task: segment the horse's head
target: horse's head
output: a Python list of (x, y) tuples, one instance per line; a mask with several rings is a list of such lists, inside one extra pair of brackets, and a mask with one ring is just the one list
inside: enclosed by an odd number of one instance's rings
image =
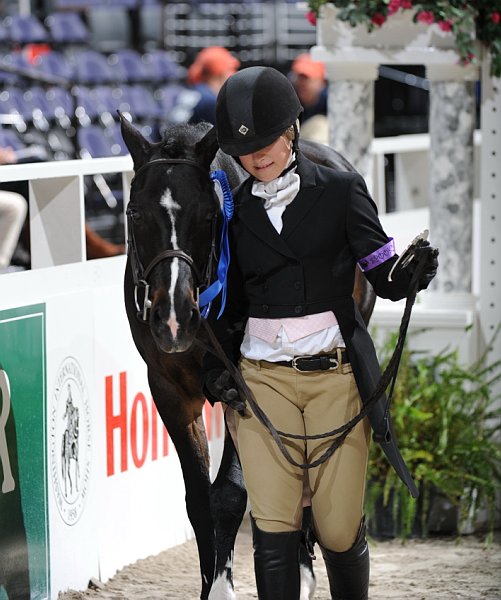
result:
[(131, 185), (130, 201), (127, 208), (128, 242), (128, 263), (133, 285), (126, 279), (126, 299), (129, 303), (129, 319), (132, 295), (136, 306), (135, 317), (148, 324), (155, 343), (160, 350), (167, 353), (182, 352), (189, 349), (198, 330), (201, 319), (198, 304), (198, 287), (205, 283), (208, 273), (216, 220), (220, 207), (210, 176), (210, 165), (217, 150), (216, 132), (205, 125), (184, 125), (173, 127), (167, 131), (162, 142), (151, 143), (121, 115), (122, 135), (133, 159), (135, 175)]

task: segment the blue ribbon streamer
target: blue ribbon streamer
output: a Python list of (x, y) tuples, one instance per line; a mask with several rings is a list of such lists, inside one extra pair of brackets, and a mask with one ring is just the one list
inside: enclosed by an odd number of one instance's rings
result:
[(223, 220), (220, 244), (219, 262), (217, 268), (217, 278), (205, 291), (200, 294), (199, 301), (199, 305), (201, 309), (201, 316), (206, 319), (209, 314), (212, 301), (221, 292), (221, 307), (217, 318), (219, 319), (223, 312), (226, 302), (227, 280), (227, 274), (230, 262), (230, 253), (228, 235), (229, 222), (233, 215), (234, 207), (232, 194), (225, 171), (218, 170), (211, 173), (210, 177), (214, 182), (218, 182), (221, 188), (223, 196), (223, 201), (222, 210)]

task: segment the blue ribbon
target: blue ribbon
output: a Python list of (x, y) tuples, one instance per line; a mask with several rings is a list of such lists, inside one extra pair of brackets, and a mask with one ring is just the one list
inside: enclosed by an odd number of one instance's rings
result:
[(217, 268), (217, 278), (205, 291), (200, 294), (199, 301), (199, 305), (201, 309), (201, 316), (206, 319), (209, 314), (212, 301), (221, 292), (221, 307), (217, 318), (219, 319), (224, 310), (226, 302), (227, 280), (227, 274), (230, 262), (230, 253), (228, 235), (229, 222), (233, 215), (234, 207), (232, 194), (225, 171), (218, 170), (211, 173), (211, 178), (215, 183), (220, 185), (223, 196), (223, 201), (222, 210), (223, 220), (220, 244), (219, 262)]

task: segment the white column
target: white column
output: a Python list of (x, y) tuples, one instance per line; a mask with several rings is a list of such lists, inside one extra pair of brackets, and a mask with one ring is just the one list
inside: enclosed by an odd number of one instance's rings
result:
[[(493, 341), (494, 334), (501, 321), (501, 173), (499, 167), (501, 163), (501, 78), (492, 78), (489, 73), (490, 64), (487, 56), (482, 66), (481, 109), (482, 155), (480, 179), (481, 209), (480, 274), (479, 318), (480, 344), (481, 352), (489, 344), (492, 349), (488, 362), (501, 359), (501, 331)], [(497, 393), (501, 392), (501, 385), (499, 382), (496, 387)]]
[(372, 176), (373, 170), (372, 159), (369, 150), (373, 137), (374, 127), (374, 82), (378, 75), (378, 64), (362, 63), (347, 65), (332, 63), (327, 63), (326, 72), (329, 83), (328, 108), (329, 145), (344, 155), (363, 176), (367, 182), (369, 189), (372, 189)]
[(431, 147), (430, 152), (430, 236), (432, 244), (440, 249), (440, 270), (430, 289), (441, 294), (447, 294), (447, 303), (461, 304), (466, 307), (472, 306), (473, 300), (471, 295), (472, 263), (473, 186), (474, 178), (473, 149), (473, 135), (475, 127), (475, 99), (474, 82), (477, 78), (477, 70), (456, 66), (431, 65), (427, 67), (427, 75), (430, 80), (430, 109), (429, 126)]

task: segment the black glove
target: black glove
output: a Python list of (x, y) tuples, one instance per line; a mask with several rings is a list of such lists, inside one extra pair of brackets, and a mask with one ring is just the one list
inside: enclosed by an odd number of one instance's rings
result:
[(407, 267), (412, 277), (418, 264), (422, 262), (422, 273), (420, 276), (418, 283), (418, 291), (422, 290), (427, 288), (437, 272), (438, 264), (438, 260), (437, 258), (439, 253), (438, 249), (431, 247), (428, 241), (424, 240), (419, 242), (419, 246), (414, 250), (415, 254), (414, 258)]
[(238, 412), (243, 417), (245, 413), (245, 401), (240, 396), (235, 383), (228, 370), (213, 369), (209, 371), (205, 379), (204, 390), (208, 398), (211, 402), (220, 401), (225, 403)]

